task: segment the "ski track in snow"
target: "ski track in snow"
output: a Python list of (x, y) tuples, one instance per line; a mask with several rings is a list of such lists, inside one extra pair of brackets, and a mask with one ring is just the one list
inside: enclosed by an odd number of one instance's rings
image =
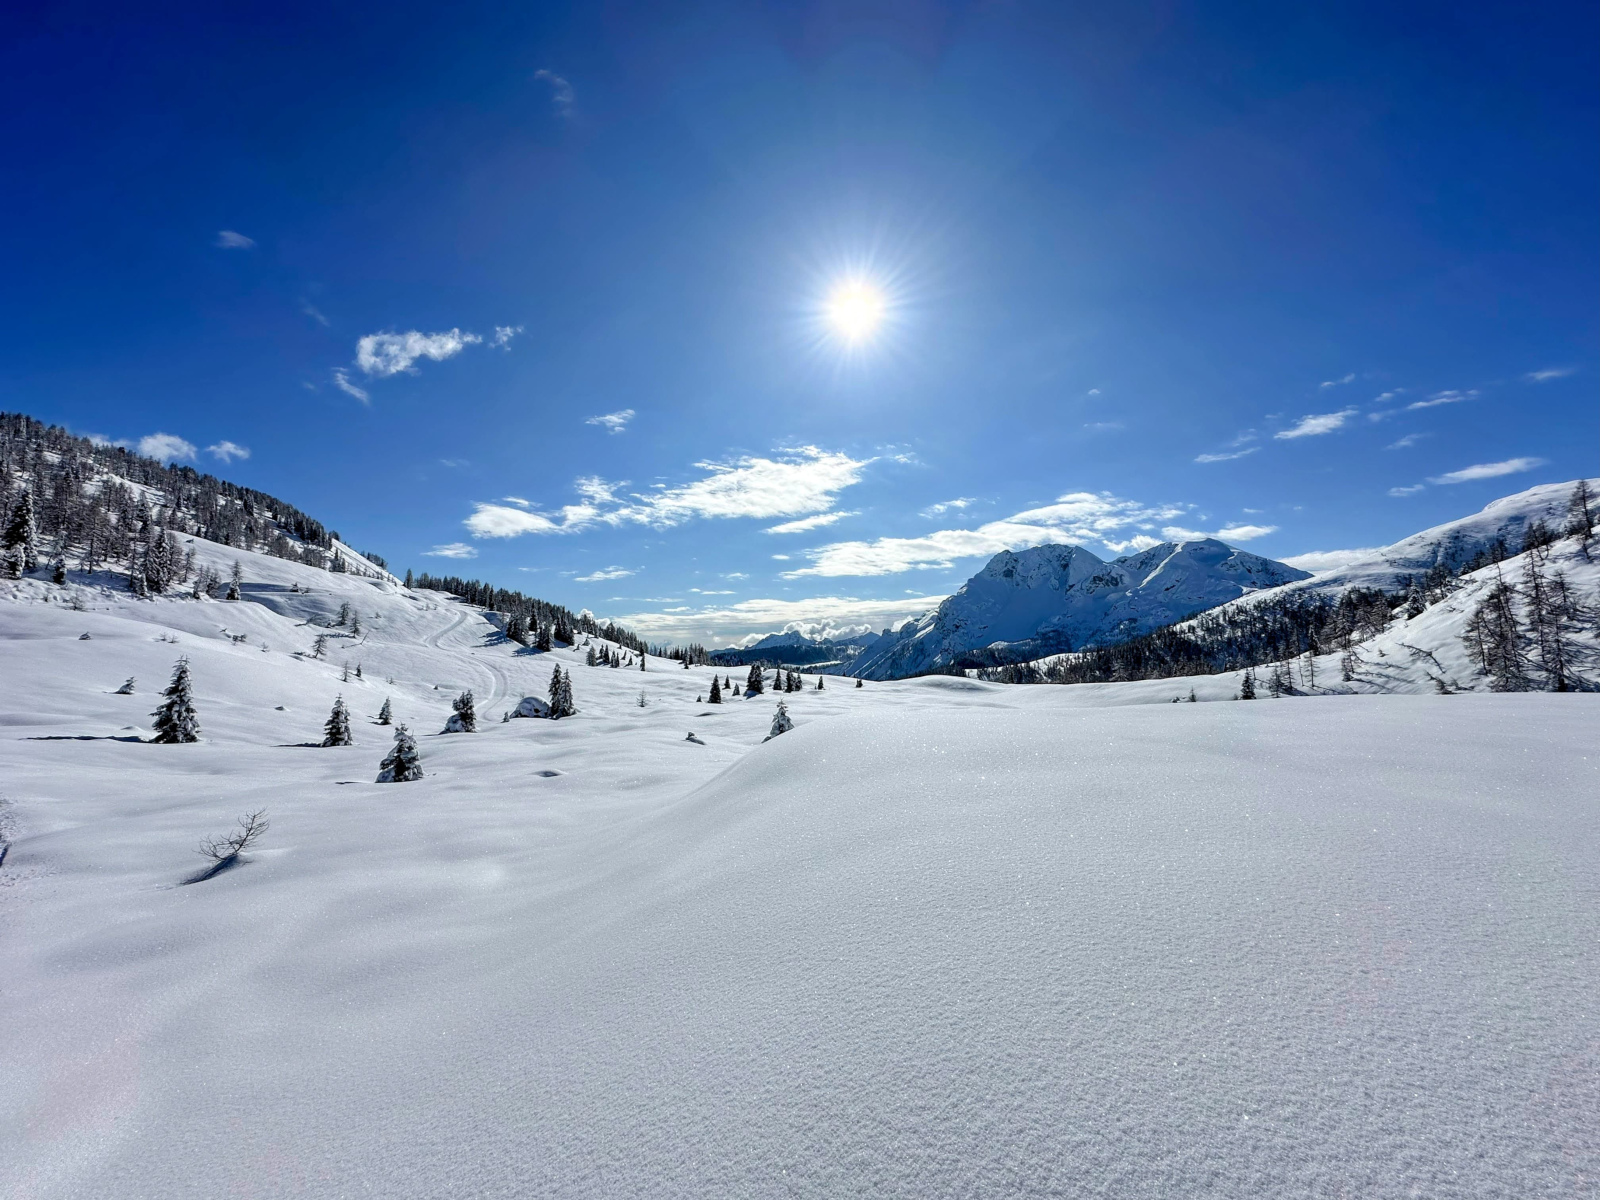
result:
[[(1225, 699), (1232, 677), (1061, 688), (935, 678), (785, 695), (798, 728), (763, 746), (774, 696), (697, 706), (714, 672), (651, 659), (648, 671), (584, 667), (581, 648), (523, 654), (461, 601), (196, 543), (204, 563), (244, 561), (253, 603), (146, 600), (75, 586), (88, 611), (71, 612), (44, 583), (0, 584), (0, 831), (11, 843), (0, 874), (7, 1049), (0, 1057), (0, 1172), (6, 1196), (676, 1196), (1590, 1197), (1600, 1194), (1600, 865), (1599, 695), (1342, 696), (1170, 705), (1176, 694)], [(135, 744), (177, 655), (190, 656), (204, 742), (179, 748)], [(273, 829), (243, 866), (191, 887), (195, 843), (266, 807)], [(372, 784), (391, 734), (370, 721), (385, 696), (419, 736), (426, 780)], [(545, 695), (552, 661), (572, 670), (579, 714), (561, 722), (498, 719), (519, 694)], [(298, 656), (345, 599), (359, 610), (367, 641), (337, 638), (325, 662)], [(356, 747), (310, 748), (338, 692), (355, 715)], [(439, 736), (457, 692), (480, 687), (480, 734)], [(1456, 616), (1440, 609), (1395, 639), (1442, 647)]]

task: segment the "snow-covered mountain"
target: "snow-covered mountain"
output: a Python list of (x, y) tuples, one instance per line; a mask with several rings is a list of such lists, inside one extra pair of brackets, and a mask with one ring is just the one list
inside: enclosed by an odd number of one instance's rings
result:
[(840, 638), (815, 638), (794, 629), (767, 635), (747, 646), (728, 648), (711, 652), (711, 661), (720, 665), (745, 665), (753, 663), (779, 663), (792, 666), (809, 665), (824, 665), (828, 673), (848, 672), (848, 665), (878, 642), (882, 635), (870, 631)]
[(998, 643), (1037, 643), (1041, 649), (1062, 650), (1131, 638), (1256, 591), (1311, 577), (1309, 573), (1208, 538), (1160, 545), (1108, 563), (1078, 546), (1047, 545), (1017, 552), (1003, 551), (933, 612), (890, 632), (851, 666), (851, 674), (870, 679), (899, 678), (948, 667), (966, 653)]

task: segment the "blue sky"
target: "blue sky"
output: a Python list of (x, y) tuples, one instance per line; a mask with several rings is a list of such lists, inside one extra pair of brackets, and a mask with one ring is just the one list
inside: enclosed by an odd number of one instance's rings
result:
[[(5, 163), (0, 407), (161, 451), (292, 500), (397, 567), (462, 572), (635, 623), (654, 637), (724, 641), (790, 624), (878, 627), (952, 591), (1000, 547), (1075, 540), (1105, 557), (1153, 539), (1208, 532), (1272, 558), (1382, 544), (1535, 483), (1596, 473), (1600, 42), (1595, 6), (960, 4), (792, 0), (770, 5), (301, 6), (32, 9), (0, 47)], [(830, 297), (852, 280), (874, 290), (883, 317), (868, 336), (846, 337), (829, 318)]]

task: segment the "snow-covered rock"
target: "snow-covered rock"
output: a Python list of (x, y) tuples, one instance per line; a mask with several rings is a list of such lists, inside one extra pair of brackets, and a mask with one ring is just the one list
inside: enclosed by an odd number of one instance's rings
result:
[(517, 718), (548, 718), (550, 710), (549, 702), (537, 696), (525, 696), (518, 703), (511, 715)]
[(932, 613), (889, 633), (850, 666), (850, 673), (871, 679), (898, 678), (946, 667), (968, 652), (998, 643), (1039, 642), (1047, 649), (1068, 649), (1129, 639), (1256, 590), (1310, 577), (1307, 572), (1231, 547), (1213, 538), (1160, 545), (1107, 563), (1080, 546), (1048, 545), (1017, 552), (1003, 551)]

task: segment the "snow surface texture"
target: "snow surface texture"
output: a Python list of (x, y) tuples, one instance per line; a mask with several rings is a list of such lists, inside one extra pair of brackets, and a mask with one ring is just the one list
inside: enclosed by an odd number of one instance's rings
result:
[(1107, 563), (1081, 547), (1050, 544), (1018, 552), (1002, 551), (934, 611), (885, 635), (849, 666), (849, 673), (871, 679), (900, 678), (951, 664), (964, 652), (997, 643), (1022, 642), (1039, 636), (1073, 648), (1131, 638), (1255, 591), (1310, 577), (1304, 571), (1227, 546), (1213, 538), (1160, 545)]
[[(250, 603), (152, 599), (30, 582), (0, 585), (0, 787), (0, 908), (7, 1049), (0, 1057), (0, 1159), (8, 1197), (386, 1196), (1594, 1196), (1600, 1179), (1600, 872), (1596, 695), (1367, 696), (1174, 706), (1191, 683), (1220, 699), (1227, 677), (1091, 687), (1010, 687), (945, 677), (785, 694), (797, 728), (765, 745), (774, 697), (697, 706), (713, 672), (650, 659), (647, 672), (584, 667), (581, 648), (530, 655), (457, 600), (198, 543), (203, 561), (243, 559)], [(204, 741), (191, 747), (136, 744), (178, 654), (190, 657)], [(197, 885), (196, 843), (265, 808), (273, 828), (244, 864)], [(384, 697), (419, 736), (425, 780), (372, 784), (393, 732), (370, 723)], [(498, 719), (523, 696), (545, 694), (553, 662), (572, 672), (579, 713), (560, 721)], [(344, 600), (357, 606), (366, 640), (333, 637), (326, 662), (302, 656)], [(338, 693), (352, 706), (356, 746), (312, 747)], [(471, 686), (482, 732), (439, 737), (453, 699)]]

